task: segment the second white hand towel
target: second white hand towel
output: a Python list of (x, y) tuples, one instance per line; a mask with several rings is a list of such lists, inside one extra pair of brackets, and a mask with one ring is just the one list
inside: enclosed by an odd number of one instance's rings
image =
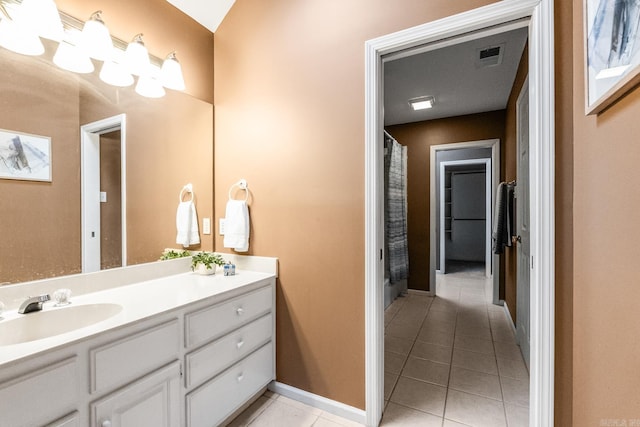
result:
[(244, 252), (248, 251), (249, 245), (250, 223), (247, 202), (242, 200), (229, 200), (226, 206), (224, 244), (224, 248), (232, 248), (238, 252)]
[(176, 218), (177, 234), (176, 243), (181, 244), (186, 248), (192, 245), (200, 244), (198, 223), (195, 205), (191, 199), (190, 201), (180, 202), (177, 211)]

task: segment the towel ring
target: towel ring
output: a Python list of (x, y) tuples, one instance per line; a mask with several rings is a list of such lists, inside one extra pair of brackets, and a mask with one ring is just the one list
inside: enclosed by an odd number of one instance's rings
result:
[(230, 187), (228, 194), (229, 200), (234, 200), (232, 197), (232, 191), (234, 187), (238, 187), (240, 190), (244, 190), (245, 192), (245, 197), (244, 202), (248, 201), (249, 193), (247, 181), (245, 179), (241, 179)]
[(183, 198), (187, 192), (191, 194), (191, 200), (193, 201), (195, 197), (193, 191), (193, 187), (191, 183), (189, 183), (183, 187), (179, 194), (179, 202), (183, 202)]

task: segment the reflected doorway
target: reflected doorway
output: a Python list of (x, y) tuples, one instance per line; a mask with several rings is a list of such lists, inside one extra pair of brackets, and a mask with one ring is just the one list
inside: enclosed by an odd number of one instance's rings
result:
[(85, 273), (127, 265), (126, 214), (126, 116), (123, 114), (81, 126), (81, 148), (82, 260), (82, 271)]

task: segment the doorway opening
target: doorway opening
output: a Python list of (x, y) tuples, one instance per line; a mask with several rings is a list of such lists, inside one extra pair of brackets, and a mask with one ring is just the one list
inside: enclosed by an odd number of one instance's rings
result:
[(529, 29), (529, 82), (537, 97), (530, 99), (530, 150), (529, 154), (530, 174), (529, 192), (531, 199), (530, 228), (532, 261), (529, 276), (532, 284), (531, 295), (531, 367), (529, 425), (544, 426), (553, 425), (553, 332), (554, 291), (553, 270), (554, 261), (553, 242), (554, 231), (553, 220), (553, 136), (554, 132), (553, 55), (553, 7), (550, 1), (524, 1), (501, 2), (366, 42), (366, 157), (365, 165), (366, 199), (365, 290), (366, 332), (366, 408), (368, 425), (378, 425), (384, 404), (383, 391), (383, 325), (384, 319), (382, 307), (383, 248), (382, 179), (381, 169), (383, 124), (382, 101), (382, 74), (384, 57), (390, 55), (412, 55), (410, 51), (418, 46), (432, 49), (458, 43), (463, 39), (478, 37), (478, 33), (504, 31), (504, 26), (525, 24)]
[(81, 126), (81, 181), (82, 229), (82, 273), (92, 272), (127, 265), (126, 212), (126, 116), (122, 114)]

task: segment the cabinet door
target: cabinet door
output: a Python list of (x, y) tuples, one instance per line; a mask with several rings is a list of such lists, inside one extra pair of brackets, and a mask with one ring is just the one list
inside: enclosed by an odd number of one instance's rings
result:
[(176, 361), (133, 383), (91, 404), (91, 427), (180, 427), (180, 364)]

